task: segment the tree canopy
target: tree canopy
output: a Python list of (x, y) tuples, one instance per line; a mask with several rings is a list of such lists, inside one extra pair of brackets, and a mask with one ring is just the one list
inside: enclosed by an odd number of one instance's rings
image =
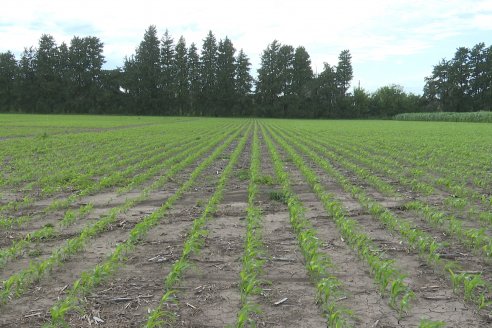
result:
[(426, 83), (424, 89), (424, 97), (430, 108), (438, 111), (455, 112), (462, 112), (488, 110), (492, 107), (492, 46), (486, 47), (484, 43), (479, 43), (470, 49), (465, 47), (458, 47), (453, 58), (449, 60), (443, 59), (434, 67), (431, 75), (425, 79)]
[(148, 115), (240, 116), (319, 118), (349, 118), (388, 117), (398, 113), (424, 111), (466, 111), (490, 108), (492, 104), (492, 50), (481, 43), (470, 49), (459, 47), (453, 59), (440, 61), (434, 68), (431, 76), (427, 77), (423, 97), (407, 93), (398, 85), (383, 86), (371, 94), (359, 86), (353, 87), (352, 55), (348, 49), (340, 51), (337, 64), (325, 63), (321, 73), (313, 73), (310, 54), (302, 45), (294, 46), (275, 40), (268, 44), (262, 53), (256, 75), (251, 72), (251, 60), (243, 49), (237, 50), (229, 36), (218, 39), (212, 31), (208, 32), (199, 49), (194, 42), (188, 46), (184, 36), (175, 39), (167, 29), (160, 38), (156, 26), (151, 25), (146, 30), (134, 53), (124, 58), (123, 67), (110, 70), (104, 69), (103, 43), (96, 37), (73, 37), (69, 44), (62, 43), (58, 45), (52, 35), (43, 34), (36, 47), (25, 48), (19, 59), (10, 51), (0, 53), (0, 112), (71, 113), (90, 113)]

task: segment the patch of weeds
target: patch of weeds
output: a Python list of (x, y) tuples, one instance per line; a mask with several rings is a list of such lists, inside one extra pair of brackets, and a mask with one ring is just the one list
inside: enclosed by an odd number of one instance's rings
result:
[(270, 175), (260, 175), (260, 176), (256, 178), (255, 183), (265, 185), (273, 185), (276, 183), (274, 178)]
[(276, 191), (274, 190), (269, 192), (269, 196), (270, 200), (274, 200), (280, 202), (284, 204), (287, 204), (288, 200), (288, 197), (284, 192), (280, 191)]
[(249, 179), (249, 170), (245, 169), (238, 170), (236, 174), (239, 180), (244, 181)]
[(206, 202), (202, 199), (198, 199), (200, 200), (197, 200), (196, 205), (196, 207), (204, 207), (205, 203)]
[(33, 258), (40, 257), (38, 256), (42, 255), (42, 251), (39, 249), (33, 249), (35, 250), (31, 250), (28, 254), (29, 257)]

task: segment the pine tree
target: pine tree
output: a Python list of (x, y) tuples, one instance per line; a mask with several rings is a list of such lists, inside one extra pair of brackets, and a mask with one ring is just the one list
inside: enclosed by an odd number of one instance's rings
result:
[(174, 41), (167, 29), (162, 37), (161, 44), (160, 54), (161, 72), (160, 87), (162, 90), (162, 112), (160, 113), (167, 115), (174, 114), (176, 88), (175, 79), (176, 75), (175, 58), (175, 50)]
[(337, 114), (336, 111), (336, 99), (338, 95), (337, 83), (337, 79), (335, 67), (332, 66), (327, 63), (324, 63), (324, 68), (317, 78), (315, 82), (315, 88), (314, 92), (316, 101), (316, 112), (315, 117), (335, 118)]
[(52, 35), (43, 34), (39, 41), (38, 48), (35, 55), (36, 67), (35, 75), (37, 88), (39, 89), (36, 104), (36, 111), (43, 113), (55, 112), (57, 104), (59, 104), (58, 91), (61, 85), (57, 69), (58, 49), (55, 40)]
[(130, 91), (134, 96), (134, 106), (136, 106), (136, 114), (156, 115), (160, 113), (159, 109), (161, 97), (161, 82), (160, 43), (157, 34), (157, 30), (155, 26), (151, 25), (145, 32), (143, 40), (137, 49), (134, 57), (126, 61), (125, 66), (132, 73), (130, 78), (134, 81), (127, 86), (135, 89)]
[(37, 86), (36, 77), (37, 65), (35, 57), (36, 57), (36, 50), (32, 47), (28, 48), (25, 48), (22, 54), (18, 65), (19, 67), (19, 80), (17, 84), (17, 94), (19, 98), (18, 103), (22, 111), (31, 113), (36, 111), (35, 105), (39, 94), (39, 89)]
[(258, 71), (258, 77), (256, 85), (256, 91), (258, 102), (261, 107), (260, 112), (261, 115), (269, 116), (273, 116), (274, 112), (274, 107), (282, 91), (282, 86), (278, 61), (278, 55), (281, 44), (275, 39), (263, 52), (261, 58), (261, 65)]
[(10, 111), (15, 109), (15, 96), (16, 88), (15, 88), (18, 77), (18, 71), (17, 62), (13, 53), (9, 51), (4, 53), (0, 53), (0, 111)]
[(338, 96), (336, 102), (336, 109), (337, 113), (336, 116), (342, 118), (347, 118), (351, 117), (352, 113), (352, 103), (350, 97), (347, 93), (349, 89), (351, 81), (353, 77), (353, 71), (351, 63), (351, 55), (349, 50), (343, 50), (339, 56), (339, 60), (338, 64), (336, 68), (336, 79), (338, 91)]
[(206, 37), (203, 41), (203, 44), (201, 52), (200, 63), (201, 71), (200, 69), (201, 85), (200, 100), (201, 112), (205, 115), (216, 115), (217, 107), (217, 46), (216, 39), (211, 30)]
[(306, 87), (313, 78), (313, 72), (311, 66), (311, 61), (310, 57), (308, 53), (304, 47), (300, 46), (295, 49), (294, 59), (293, 66), (292, 89), (293, 93), (299, 96), (305, 95), (306, 91), (307, 93)]
[(200, 98), (201, 92), (201, 78), (200, 74), (201, 70), (201, 66), (198, 53), (198, 49), (194, 43), (191, 44), (188, 50), (188, 68), (189, 90), (189, 95), (190, 115), (197, 115), (201, 116), (205, 114), (202, 111), (203, 107), (199, 105)]
[(291, 101), (291, 109), (289, 115), (291, 117), (313, 117), (314, 115), (312, 104), (309, 102), (310, 92), (309, 88), (312, 87), (313, 74), (310, 57), (308, 53), (304, 47), (300, 46), (295, 49), (292, 72)]
[(71, 84), (72, 88), (71, 93), (71, 106), (76, 112), (83, 113), (95, 112), (97, 107), (97, 98), (100, 90), (99, 87), (100, 83), (99, 79), (101, 74), (104, 57), (102, 53), (103, 49), (103, 43), (96, 37), (74, 37), (71, 41), (68, 51)]
[(253, 84), (253, 79), (250, 73), (251, 62), (245, 53), (242, 48), (238, 54), (236, 58), (235, 83), (235, 92), (237, 99), (237, 105), (238, 110), (233, 113), (240, 116), (250, 115), (254, 114), (252, 111), (253, 104), (252, 104), (250, 95)]
[(230, 39), (226, 37), (225, 39), (220, 41), (218, 46), (217, 63), (217, 110), (215, 114), (219, 116), (232, 116), (232, 113), (236, 98), (235, 95), (235, 72), (236, 68), (235, 57), (235, 49)]
[(177, 114), (182, 115), (189, 114), (189, 80), (188, 57), (186, 45), (186, 42), (183, 36), (181, 36), (178, 41), (175, 48), (175, 69), (176, 101)]
[(351, 55), (349, 50), (343, 50), (339, 56), (339, 60), (338, 64), (336, 68), (336, 76), (337, 86), (340, 94), (343, 98), (345, 96), (350, 86), (351, 81), (353, 77), (353, 69), (351, 63)]
[(294, 48), (290, 45), (282, 45), (279, 49), (277, 59), (277, 64), (280, 76), (279, 76), (281, 87), (281, 95), (286, 96), (292, 94), (293, 73), (294, 63)]
[(61, 82), (61, 87), (59, 91), (60, 103), (62, 108), (61, 112), (66, 113), (75, 112), (70, 103), (73, 98), (71, 97), (72, 87), (70, 59), (69, 48), (65, 42), (61, 42), (63, 43), (58, 47), (59, 54), (57, 64), (57, 70), (59, 74)]

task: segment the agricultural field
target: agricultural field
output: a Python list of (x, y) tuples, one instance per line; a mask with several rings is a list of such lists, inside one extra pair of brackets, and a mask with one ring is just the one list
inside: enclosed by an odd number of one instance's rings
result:
[(484, 123), (374, 121), (303, 121), (299, 120), (66, 116), (0, 115), (0, 327), (429, 327), (492, 327), (492, 125)]

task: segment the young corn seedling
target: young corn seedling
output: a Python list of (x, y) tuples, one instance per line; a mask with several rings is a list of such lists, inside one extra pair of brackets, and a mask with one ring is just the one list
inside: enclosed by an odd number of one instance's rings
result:
[(446, 323), (442, 321), (433, 321), (425, 319), (423, 319), (420, 321), (419, 328), (439, 328), (446, 327)]

